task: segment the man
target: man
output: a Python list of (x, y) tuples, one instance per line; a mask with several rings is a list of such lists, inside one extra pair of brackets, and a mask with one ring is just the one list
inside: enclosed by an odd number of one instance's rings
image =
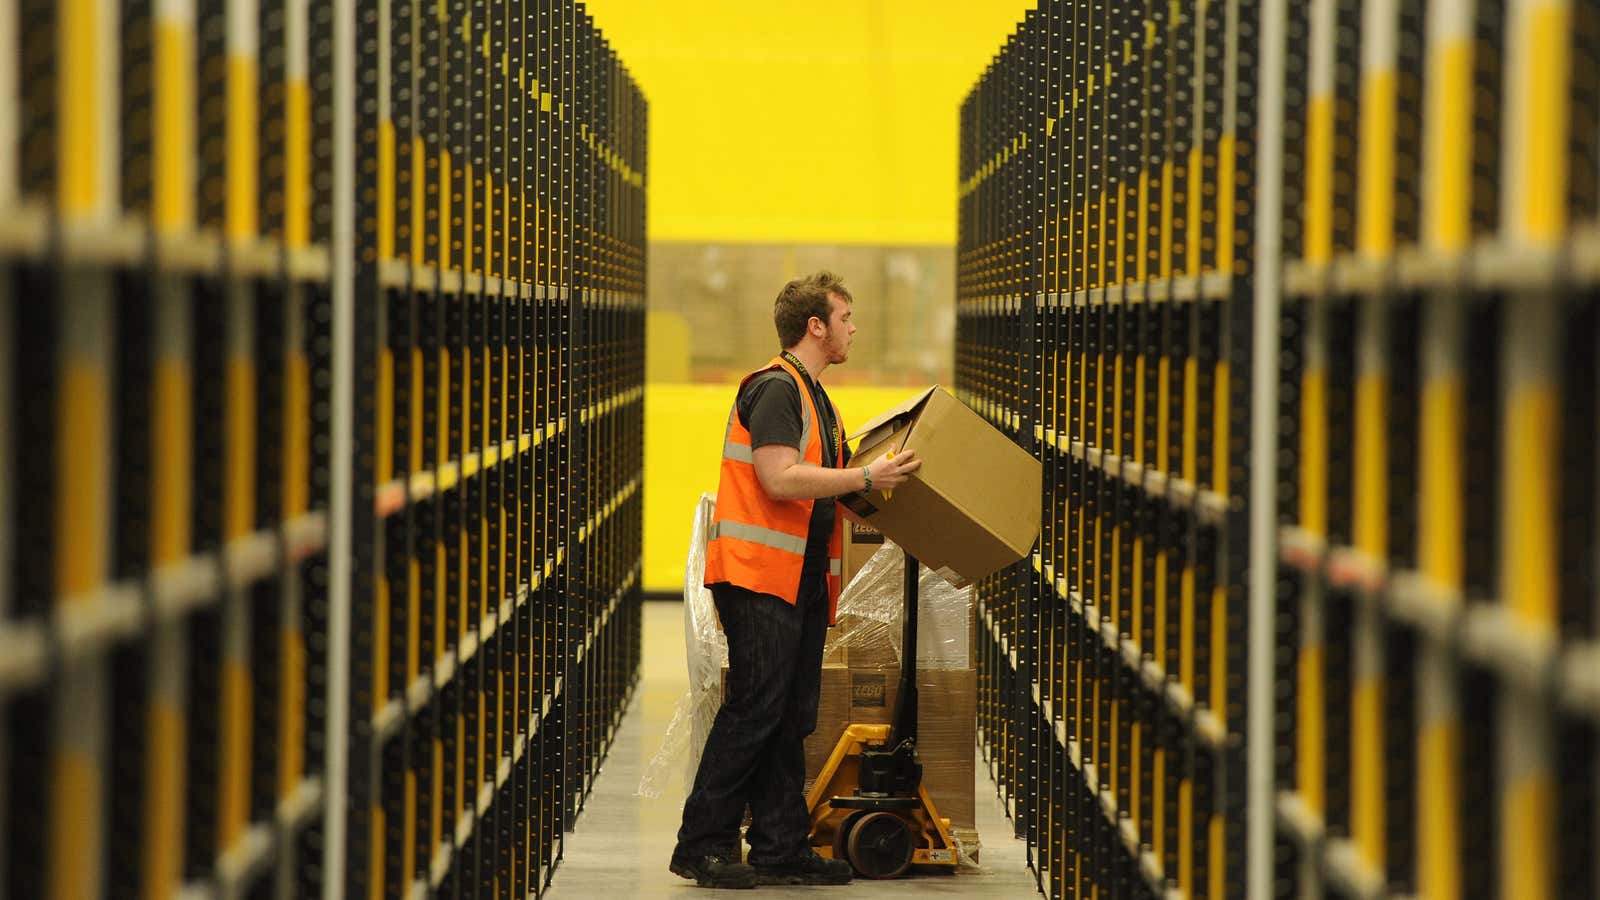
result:
[[(783, 353), (742, 382), (728, 421), (715, 516), (710, 527), (705, 576), (729, 645), (729, 666), (723, 703), (708, 737), (669, 869), (706, 887), (747, 888), (759, 884), (844, 884), (852, 878), (849, 862), (818, 857), (809, 845), (809, 815), (803, 798), (803, 740), (815, 729), (825, 632), (833, 623), (840, 586), (842, 533), (837, 497), (864, 489), (882, 490), (897, 487), (922, 465), (912, 451), (862, 467), (849, 467), (842, 421), (818, 379), (829, 365), (846, 362), (855, 329), (851, 321), (851, 294), (834, 274), (823, 272), (787, 283), (776, 299), (774, 319)], [(751, 812), (749, 864), (740, 863), (739, 829), (747, 804)]]

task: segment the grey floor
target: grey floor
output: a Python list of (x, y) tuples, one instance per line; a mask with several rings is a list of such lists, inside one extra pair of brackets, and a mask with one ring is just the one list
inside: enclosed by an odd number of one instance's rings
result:
[[(564, 858), (555, 872), (549, 896), (558, 900), (609, 900), (703, 896), (707, 893), (667, 871), (685, 791), (681, 776), (671, 780), (659, 799), (644, 799), (636, 793), (642, 774), (659, 749), (679, 698), (687, 691), (681, 607), (675, 603), (646, 603), (644, 618), (644, 643), (640, 685), (573, 833), (567, 836)], [(959, 896), (989, 898), (1038, 896), (1033, 876), (1026, 864), (1026, 845), (1011, 837), (1011, 825), (997, 798), (985, 765), (978, 761), (976, 822), (982, 844), (978, 869), (957, 875), (929, 876), (890, 882), (858, 880), (845, 887), (770, 887), (716, 895), (737, 897), (848, 893), (862, 897)]]

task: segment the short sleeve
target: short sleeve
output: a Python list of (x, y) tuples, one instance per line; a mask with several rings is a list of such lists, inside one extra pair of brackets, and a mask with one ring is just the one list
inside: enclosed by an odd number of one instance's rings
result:
[(752, 448), (774, 445), (788, 446), (804, 452), (800, 445), (802, 432), (800, 396), (792, 378), (780, 371), (759, 376), (748, 383), (739, 400), (739, 410), (741, 421), (750, 432)]

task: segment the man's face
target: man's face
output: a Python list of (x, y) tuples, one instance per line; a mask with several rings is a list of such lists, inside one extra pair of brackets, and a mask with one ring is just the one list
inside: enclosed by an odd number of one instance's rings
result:
[(852, 322), (852, 305), (835, 294), (829, 294), (830, 312), (823, 341), (829, 364), (846, 362), (856, 328)]

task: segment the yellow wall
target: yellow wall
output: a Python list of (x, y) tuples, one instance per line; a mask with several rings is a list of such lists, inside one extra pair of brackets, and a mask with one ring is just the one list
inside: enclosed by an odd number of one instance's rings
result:
[[(700, 494), (716, 492), (722, 441), (736, 385), (654, 383), (647, 386), (645, 398), (646, 438), (647, 449), (644, 506), (646, 540), (643, 573), (645, 591), (681, 593), (695, 507)], [(867, 421), (876, 414), (916, 393), (912, 388), (837, 387), (828, 392), (839, 407), (848, 429)]]
[(736, 0), (590, 0), (588, 8), (650, 99), (649, 235), (652, 240), (780, 241), (835, 243), (954, 244), (959, 102), (1032, 3), (1009, 0), (825, 0), (796, 4)]
[[(650, 101), (649, 235), (652, 242), (793, 245), (944, 245), (954, 253), (959, 103), (1032, 3), (1017, 0), (826, 0), (793, 5), (749, 0), (589, 0), (587, 7)], [(720, 446), (734, 385), (685, 383), (686, 325), (657, 315), (650, 322), (650, 381), (646, 391), (645, 586), (650, 591), (681, 591), (694, 505), (701, 492), (715, 492)], [(862, 422), (916, 389), (838, 387), (831, 392), (848, 422)], [(766, 289), (734, 301), (767, 304), (789, 272), (773, 271)], [(761, 345), (748, 348), (753, 360), (763, 358), (777, 343), (763, 327)], [(888, 297), (866, 297), (858, 290), (858, 301), (883, 304)], [(854, 272), (857, 283), (868, 283), (870, 273)], [(848, 267), (840, 254), (828, 267)]]

